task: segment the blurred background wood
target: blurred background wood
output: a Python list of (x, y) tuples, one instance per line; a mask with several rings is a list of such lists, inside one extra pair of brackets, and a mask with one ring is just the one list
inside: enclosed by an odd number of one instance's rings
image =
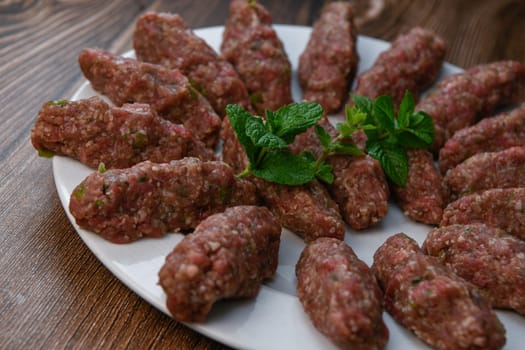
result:
[[(136, 18), (146, 10), (178, 12), (193, 28), (224, 24), (228, 9), (228, 0), (127, 1), (119, 0), (32, 1), (0, 0), (0, 259), (2, 279), (0, 283), (0, 349), (123, 349), (167, 348), (186, 349), (222, 349), (226, 347), (197, 333), (174, 321), (146, 303), (116, 279), (96, 258), (82, 242), (69, 223), (56, 193), (50, 160), (39, 158), (29, 142), (29, 134), (40, 106), (44, 101), (70, 97), (83, 80), (75, 59), (83, 47), (99, 47), (118, 53), (131, 49), (131, 36)], [(447, 61), (463, 67), (501, 59), (525, 60), (525, 2), (521, 0), (354, 0), (360, 34), (390, 40), (413, 26), (420, 25), (436, 31), (448, 41)], [(273, 13), (274, 23), (311, 25), (326, 1), (296, 0), (267, 1), (260, 1)]]

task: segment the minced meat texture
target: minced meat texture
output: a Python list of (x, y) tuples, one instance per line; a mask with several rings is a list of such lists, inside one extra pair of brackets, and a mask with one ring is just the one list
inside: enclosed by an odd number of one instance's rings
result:
[(448, 201), (446, 191), (442, 185), (443, 178), (434, 164), (434, 159), (432, 153), (425, 149), (407, 149), (408, 160), (409, 168), (407, 182), (404, 187), (393, 184), (391, 185), (397, 201), (405, 215), (418, 222), (435, 225), (439, 224), (443, 212), (443, 208)]
[(99, 49), (84, 49), (80, 54), (78, 59), (80, 67), (84, 75), (88, 79), (95, 90), (105, 95), (117, 106), (133, 102), (146, 103), (162, 117), (173, 122), (181, 123), (208, 146), (213, 147), (218, 141), (221, 120), (209, 103), (196, 89), (192, 87), (189, 81), (179, 70), (166, 68), (162, 66), (138, 61), (134, 59), (121, 57)]
[(433, 118), (435, 136), (430, 150), (436, 155), (445, 142), (452, 136), (454, 132), (470, 125), (480, 118), (479, 116), (482, 103), (481, 99), (472, 94), (467, 91), (463, 90), (453, 93), (444, 93), (439, 90), (435, 90), (428, 95), (416, 106), (415, 110), (425, 112)]
[(481, 153), (474, 155), (448, 171), (444, 177), (443, 182), (450, 193), (450, 200), (452, 201), (462, 196), (475, 192), (495, 188), (525, 187), (525, 147), (512, 147), (502, 151)]
[(506, 341), (504, 328), (497, 316), (475, 286), (454, 274), (452, 270), (441, 264), (437, 258), (424, 254), (415, 240), (401, 232), (390, 237), (375, 251), (372, 269), (384, 292), (384, 307), (396, 321), (411, 331), (424, 342), (437, 349), (501, 349)]
[(499, 188), (482, 191), (462, 197), (448, 205), (444, 211), (440, 226), (446, 226), (454, 224), (460, 224), (483, 223), (489, 226), (499, 228), (512, 235), (525, 241), (525, 187), (520, 187), (516, 188)]
[(525, 83), (525, 67), (520, 62), (512, 61), (500, 61), (473, 67), (464, 72), (445, 77), (416, 107), (415, 110), (427, 112), (434, 120), (435, 134), (432, 150), (437, 154), (446, 141), (457, 131), (474, 124), (481, 118), (490, 115), (497, 107), (515, 102), (519, 99)]
[(417, 101), (421, 92), (428, 88), (437, 78), (442, 66), (446, 49), (446, 45), (442, 38), (429, 30), (419, 27), (415, 27), (405, 34), (398, 36), (392, 43), (391, 47), (380, 54), (370, 69), (359, 75), (357, 81), (357, 86), (353, 94), (366, 96), (373, 99), (383, 95), (391, 96), (395, 106), (399, 105), (406, 91), (410, 92)]
[(327, 162), (333, 167), (334, 179), (332, 184), (327, 185), (330, 193), (339, 206), (344, 219), (353, 229), (362, 230), (373, 226), (379, 224), (388, 212), (388, 200), (390, 195), (388, 186), (383, 169), (378, 161), (367, 155), (363, 156), (352, 156), (335, 155), (328, 157)]
[(428, 235), (422, 247), (427, 254), (437, 257), (440, 262), (448, 266), (458, 275), (477, 286), (481, 292), (490, 302), (492, 306), (496, 308), (513, 309), (521, 314), (525, 315), (525, 242), (508, 234), (503, 230), (481, 224), (471, 224), (467, 225), (456, 224), (433, 229)]
[(327, 190), (319, 182), (315, 180), (307, 184), (299, 186), (291, 186), (274, 183), (253, 177), (252, 180), (262, 201), (272, 212), (279, 220), (282, 226), (287, 228), (304, 239), (305, 242), (309, 242), (321, 237), (332, 237), (343, 241), (345, 232), (345, 226), (337, 205), (330, 196)]
[(259, 114), (264, 114), (266, 109), (274, 111), (280, 107), (292, 102), (291, 85), (291, 78), (292, 72), (291, 65), (284, 47), (272, 25), (272, 19), (270, 13), (261, 5), (255, 1), (237, 0), (232, 0), (230, 4), (229, 15), (225, 25), (221, 47), (222, 54), (235, 68), (247, 87), (252, 105)]
[(196, 158), (185, 158), (167, 163), (155, 163), (146, 161), (125, 169), (116, 169), (93, 173), (85, 179), (72, 191), (69, 207), (71, 213), (80, 227), (95, 232), (113, 243), (128, 243), (143, 237), (159, 237), (169, 232), (193, 229), (206, 217), (236, 205), (252, 205), (258, 202), (254, 185), (246, 180), (238, 179), (231, 168), (227, 164), (217, 161), (203, 162)]
[(298, 72), (299, 81), (303, 90), (303, 99), (307, 101), (315, 101), (321, 104), (325, 112), (329, 114), (337, 111), (347, 99), (349, 88), (356, 75), (358, 62), (357, 43), (357, 32), (354, 22), (354, 13), (352, 5), (348, 2), (331, 2), (324, 6), (319, 19), (314, 23), (310, 37), (305, 49), (299, 57)]
[(137, 20), (133, 40), (134, 49), (139, 60), (152, 63), (160, 64), (166, 67), (180, 69), (189, 79), (191, 83), (210, 103), (219, 116), (225, 116), (225, 107), (229, 104), (238, 104), (247, 109), (251, 107), (247, 89), (232, 65), (220, 56), (202, 39), (197, 36), (178, 14), (147, 12)]
[(342, 241), (332, 238), (320, 238), (306, 245), (296, 265), (297, 287), (297, 295), (304, 309), (316, 328), (329, 338), (342, 349), (381, 349), (385, 347), (389, 334), (382, 317), (382, 293), (378, 286), (374, 276), (369, 267), (357, 257), (352, 248)]
[(183, 322), (197, 322), (204, 321), (217, 300), (228, 298), (255, 298), (263, 281), (274, 276), (278, 263), (281, 228), (278, 222), (267, 208), (255, 206), (236, 206), (210, 216), (200, 223), (193, 233), (186, 235), (167, 257), (159, 273), (159, 283), (167, 297), (167, 307), (174, 319)]
[[(333, 183), (326, 185), (332, 197), (338, 205), (343, 219), (354, 229), (361, 230), (378, 224), (388, 211), (389, 190), (384, 172), (379, 162), (369, 156), (332, 155), (327, 157), (326, 162), (331, 165), (334, 177)], [(295, 153), (300, 153), (304, 151), (310, 151), (318, 158), (322, 153), (322, 147), (314, 129), (310, 128), (305, 133), (298, 135), (290, 148)], [(327, 119), (323, 118), (318, 124), (333, 136), (337, 132)]]
[(196, 138), (183, 126), (172, 123), (160, 117), (146, 104), (125, 104), (121, 107), (111, 107), (99, 97), (92, 97), (78, 101), (51, 101), (43, 104), (31, 133), (31, 141), (37, 150), (71, 157), (93, 168), (97, 168), (101, 162), (107, 168), (125, 168), (146, 160), (154, 162), (167, 162), (188, 156), (197, 157), (203, 160), (212, 160), (214, 152)]
[(450, 138), (446, 142), (439, 152), (439, 165), (440, 171), (444, 174), (449, 170), (471, 156), (478, 153), (500, 151), (510, 147), (519, 146), (525, 147), (525, 102), (518, 107), (509, 112), (505, 112), (493, 117), (483, 119), (474, 125), (459, 130)]

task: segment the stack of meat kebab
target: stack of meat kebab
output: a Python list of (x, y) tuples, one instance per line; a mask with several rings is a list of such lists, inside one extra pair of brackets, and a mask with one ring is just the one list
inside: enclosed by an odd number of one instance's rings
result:
[[(457, 75), (445, 78), (430, 95), (426, 104), (422, 101), (422, 108), (434, 113), (436, 129), (442, 137), (434, 151), (439, 154), (438, 163), (443, 179), (443, 187), (448, 197), (438, 228), (432, 229), (421, 247), (426, 254), (434, 257), (454, 273), (476, 286), (481, 296), (494, 308), (511, 309), (521, 314), (525, 314), (525, 281), (522, 277), (525, 273), (525, 108), (524, 104), (492, 117), (485, 117), (499, 106), (521, 101), (525, 77), (525, 70), (521, 62), (503, 61), (477, 66)], [(444, 99), (448, 92), (458, 97)], [(455, 112), (456, 119), (452, 119), (449, 112)]]
[[(473, 124), (481, 118), (488, 116), (498, 107), (514, 103), (518, 100), (525, 81), (525, 71), (522, 63), (511, 61), (502, 61), (474, 67), (462, 73), (444, 78), (414, 109), (426, 112), (433, 118), (435, 130), (435, 139), (431, 150), (436, 154), (450, 137), (459, 129)], [(373, 98), (383, 95), (391, 96), (395, 104), (399, 104), (405, 91), (410, 91), (416, 98), (433, 83), (439, 72), (444, 57), (445, 47), (444, 41), (432, 33), (421, 28), (414, 28), (405, 35), (398, 37), (387, 51), (381, 53), (370, 69), (358, 77), (357, 86), (353, 93)], [(409, 177), (405, 187), (391, 186), (402, 209), (413, 220), (429, 224), (439, 224), (444, 206), (449, 202), (447, 189), (442, 187), (443, 179), (434, 164), (434, 158), (430, 152), (422, 149), (408, 149)]]
[[(218, 56), (203, 40), (194, 35), (181, 18), (176, 15), (149, 13), (139, 19), (134, 37), (134, 46), (138, 58), (154, 63), (161, 63), (167, 66), (183, 70), (205, 95), (211, 95), (216, 91), (225, 91), (232, 86), (241, 86), (231, 83), (233, 74), (240, 73), (236, 80), (253, 83), (246, 85), (247, 90), (242, 93), (235, 91), (240, 101), (236, 101), (227, 93), (223, 93), (230, 98), (221, 104), (216, 103), (217, 113), (224, 116), (225, 104), (236, 103), (244, 106), (248, 105), (248, 94), (256, 110), (274, 109), (291, 102), (290, 78), (291, 66), (283, 47), (271, 25), (271, 16), (261, 5), (250, 5), (245, 1), (234, 1), (231, 5), (231, 14), (225, 28), (223, 46), (224, 57), (231, 60), (231, 64)], [(335, 205), (324, 188), (318, 182), (301, 187), (293, 187), (280, 185), (253, 178), (262, 199), (279, 218), (282, 225), (310, 240), (319, 236), (332, 236), (342, 239), (344, 232), (344, 225)], [(239, 172), (246, 167), (247, 161), (242, 148), (238, 143), (227, 118), (223, 118), (222, 143), (223, 160)], [(253, 47), (254, 43), (260, 44), (260, 51)], [(213, 98), (212, 100), (221, 101), (226, 99)], [(261, 80), (269, 79), (270, 83)], [(253, 98), (254, 94), (261, 98)]]
[(423, 341), (437, 349), (501, 349), (506, 341), (504, 328), (491, 306), (479, 293), (476, 287), (455, 274), (435, 257), (426, 255), (414, 240), (401, 232), (388, 238), (375, 252), (372, 269), (384, 293), (385, 308), (397, 322), (410, 330)]
[[(522, 277), (525, 272), (525, 245), (523, 241), (525, 226), (523, 211), (525, 207), (525, 112), (524, 105), (494, 117), (489, 117), (497, 108), (519, 102), (525, 82), (525, 70), (523, 64), (513, 61), (501, 61), (478, 66), (445, 78), (418, 103), (415, 109), (427, 112), (434, 121), (436, 137), (432, 149), (434, 155), (439, 154), (439, 170), (435, 166), (433, 153), (425, 150), (409, 150), (409, 177), (406, 187), (391, 186), (406, 215), (415, 220), (441, 226), (430, 232), (421, 249), (414, 240), (403, 234), (394, 235), (376, 251), (372, 268), (383, 289), (385, 308), (393, 317), (423, 340), (436, 348), (453, 349), (460, 347), (501, 348), (505, 342), (505, 330), (490, 308), (512, 309), (522, 314), (525, 303), (525, 283)], [(426, 67), (437, 73), (436, 66), (425, 61), (442, 56), (440, 40), (420, 29), (414, 29), (405, 36), (396, 39), (389, 50), (380, 55), (370, 70), (359, 76), (355, 92), (372, 98), (385, 94), (391, 96), (397, 103), (405, 90), (418, 94), (423, 90), (413, 90), (413, 82), (418, 81), (417, 68)], [(432, 81), (432, 75), (423, 74), (427, 87)], [(470, 319), (481, 320), (480, 324), (466, 323)], [(425, 39), (418, 42), (417, 36)]]
[[(334, 169), (334, 183), (326, 187), (315, 181), (303, 186), (278, 185), (257, 178), (239, 179), (233, 175), (244, 169), (249, 161), (224, 113), (227, 104), (238, 104), (263, 116), (266, 109), (273, 110), (291, 102), (291, 64), (273, 27), (270, 13), (256, 1), (232, 0), (221, 47), (222, 57), (197, 36), (178, 15), (147, 13), (139, 19), (133, 39), (137, 60), (115, 56), (101, 50), (85, 49), (79, 56), (80, 66), (95, 90), (107, 96), (116, 107), (111, 107), (97, 97), (75, 102), (59, 100), (44, 104), (32, 133), (32, 143), (41, 153), (68, 155), (99, 171), (89, 176), (72, 192), (70, 209), (78, 224), (116, 243), (130, 242), (145, 236), (157, 237), (169, 231), (192, 230), (168, 257), (160, 273), (160, 283), (168, 296), (168, 307), (175, 318), (182, 321), (203, 321), (216, 299), (232, 297), (255, 297), (263, 281), (275, 274), (281, 225), (302, 236), (307, 245), (297, 266), (298, 296), (316, 327), (341, 347), (384, 347), (389, 335), (381, 317), (382, 286), (388, 311), (396, 313), (398, 293), (391, 301), (389, 294), (414, 281), (411, 270), (405, 279), (391, 282), (393, 272), (388, 269), (397, 258), (385, 248), (376, 252), (373, 269), (367, 268), (344, 242), (344, 221), (355, 230), (375, 225), (386, 215), (390, 187), (378, 162), (368, 156), (331, 156), (327, 161)], [(405, 214), (416, 221), (441, 225), (422, 246), (425, 253), (439, 256), (446, 269), (431, 259), (424, 263), (418, 247), (402, 258), (418, 260), (425, 278), (442, 279), (454, 272), (476, 284), (493, 307), (509, 307), (523, 313), (525, 287), (513, 279), (525, 270), (523, 259), (514, 261), (515, 269), (505, 274), (505, 266), (488, 269), (488, 280), (504, 274), (503, 283), (513, 281), (513, 288), (499, 291), (496, 283), (483, 286), (461, 262), (464, 255), (452, 238), (444, 242), (442, 236), (458, 230), (479, 230), (480, 240), (515, 243), (511, 256), (525, 256), (525, 248), (516, 237), (525, 237), (523, 220), (513, 225), (499, 215), (500, 208), (510, 208), (512, 218), (519, 217), (525, 202), (524, 108), (520, 108), (463, 130), (500, 106), (515, 102), (525, 81), (525, 70), (519, 62), (503, 61), (472, 68), (463, 73), (447, 77), (415, 107), (432, 116), (437, 134), (432, 151), (439, 156), (440, 171), (435, 167), (433, 154), (423, 149), (409, 150), (409, 177), (406, 187), (390, 185)], [(324, 7), (299, 62), (299, 77), (305, 100), (320, 102), (327, 114), (338, 111), (345, 102), (358, 65), (357, 35), (350, 3), (334, 2)], [(417, 97), (436, 80), (446, 52), (443, 40), (428, 30), (416, 28), (398, 38), (357, 81), (354, 93), (371, 98), (388, 94), (397, 105), (406, 91)], [(500, 348), (504, 342), (504, 330), (485, 300), (476, 300), (470, 286), (451, 278), (450, 283), (464, 294), (456, 300), (466, 308), (460, 318), (479, 313), (487, 324), (496, 326), (482, 339), (466, 332), (489, 348)], [(355, 302), (342, 301), (341, 310), (325, 309), (322, 302), (311, 303), (318, 290), (326, 300), (350, 294), (371, 301), (368, 309)], [(290, 150), (320, 152), (320, 145), (312, 128), (297, 138)], [(433, 346), (448, 348), (414, 323), (413, 315), (400, 311), (397, 319)], [(471, 176), (496, 161), (503, 166), (495, 168), (491, 177)], [(501, 248), (481, 252), (479, 259), (501, 257)], [(222, 161), (212, 160), (221, 128)], [(246, 261), (252, 261), (256, 271), (235, 274)], [(332, 134), (336, 132), (325, 115), (319, 124)], [(356, 317), (371, 316), (368, 325), (357, 325)], [(356, 143), (362, 147), (364, 134), (355, 134)], [(467, 341), (461, 333), (449, 343)], [(442, 254), (445, 245), (451, 245), (450, 254)], [(320, 262), (320, 258), (335, 262), (331, 265)], [(397, 241), (410, 242), (404, 236)], [(424, 299), (418, 307), (426, 308)]]
[[(435, 34), (422, 28), (416, 27), (407, 33), (396, 38), (389, 49), (380, 54), (370, 69), (359, 76), (354, 94), (375, 98), (382, 95), (390, 96), (397, 107), (406, 91), (410, 92), (416, 101), (421, 93), (435, 81), (441, 69), (445, 54), (446, 46), (444, 41)], [(405, 188), (392, 184), (391, 186), (404, 213), (414, 220), (429, 224), (435, 224), (439, 221), (444, 200), (441, 191), (441, 178), (434, 166), (432, 154), (423, 149), (407, 149), (409, 164), (409, 175)]]
[[(434, 154), (440, 149), (440, 169), (446, 168), (445, 162), (456, 164), (480, 150), (500, 152), (480, 155), (453, 171), (449, 171), (444, 178), (435, 165), (433, 154), (426, 150), (409, 150), (409, 178), (406, 187), (392, 186), (398, 200), (406, 215), (417, 221), (443, 225), (430, 233), (421, 250), (414, 241), (405, 235), (392, 236), (375, 254), (373, 270), (385, 294), (384, 305), (397, 321), (410, 329), (424, 341), (438, 348), (449, 349), (466, 346), (499, 349), (505, 344), (505, 330), (490, 307), (511, 308), (522, 314), (525, 301), (525, 284), (521, 277), (525, 272), (525, 245), (520, 239), (524, 234), (525, 185), (523, 107), (498, 117), (485, 119), (476, 126), (452, 136), (458, 130), (490, 115), (496, 108), (518, 101), (525, 78), (523, 65), (519, 62), (503, 61), (479, 66), (445, 79), (416, 106), (416, 110), (424, 110), (434, 119), (436, 135), (433, 147)], [(358, 78), (355, 94), (374, 98), (387, 94), (398, 105), (406, 90), (416, 97), (434, 82), (441, 68), (445, 52), (444, 41), (432, 33), (419, 27), (394, 40), (390, 49), (382, 53), (372, 67)], [(307, 268), (302, 258), (297, 268), (298, 292), (306, 311), (318, 329), (344, 347), (343, 339), (351, 339), (338, 322), (327, 320), (332, 309), (317, 304), (338, 296), (345, 283), (328, 281), (324, 276), (329, 272), (335, 275), (337, 268), (327, 264), (320, 268), (313, 261)], [(323, 85), (301, 79), (305, 99), (316, 98), (323, 104), (323, 95), (311, 88)], [(326, 259), (341, 259), (346, 254), (334, 247), (317, 254)], [(469, 196), (448, 206), (443, 216), (443, 209), (454, 196), (489, 188), (483, 192)], [(315, 41), (324, 55), (317, 53), (318, 62), (327, 62), (332, 52)], [(311, 255), (310, 251), (322, 245), (319, 239), (308, 245), (303, 254)], [(300, 136), (311, 144), (314, 136)], [(467, 324), (469, 319), (478, 319), (480, 323)], [(301, 77), (315, 77), (315, 73), (309, 72)], [(316, 287), (320, 296), (311, 294)], [(477, 246), (485, 248), (473, 254)], [(453, 188), (457, 181), (462, 190)], [(349, 317), (346, 324), (351, 325), (353, 318)], [(306, 67), (316, 66), (299, 61)], [(456, 221), (464, 224), (447, 226)], [(414, 306), (409, 310), (405, 307), (407, 303)], [(302, 60), (311, 58), (303, 53)], [(334, 165), (334, 177), (339, 175)], [(314, 25), (313, 38), (317, 39)], [(342, 284), (331, 289), (334, 283)]]
[[(339, 110), (347, 98), (349, 89), (357, 71), (358, 58), (357, 47), (357, 37), (352, 6), (345, 2), (333, 2), (324, 7), (320, 17), (314, 24), (309, 42), (299, 60), (298, 73), (305, 100), (319, 102), (327, 114)], [(361, 230), (377, 224), (387, 214), (389, 193), (385, 176), (378, 161), (368, 156), (355, 156), (336, 155), (328, 157), (327, 161), (333, 168), (334, 182), (326, 187), (338, 205), (345, 222), (354, 229)], [(291, 147), (292, 152), (299, 153), (307, 149), (318, 157), (322, 152), (322, 147), (312, 127), (303, 134), (298, 136)], [(318, 124), (334, 137), (337, 132), (325, 115)]]
[[(292, 101), (290, 88), (291, 66), (283, 46), (271, 24), (271, 16), (265, 8), (258, 3), (239, 0), (233, 0), (230, 5), (230, 15), (226, 23), (221, 48), (224, 55), (237, 70), (246, 83), (251, 96), (262, 96), (253, 100), (256, 111), (272, 110)], [(282, 225), (304, 238), (308, 242), (320, 237), (329, 237), (344, 238), (345, 227), (337, 206), (323, 185), (316, 181), (302, 186), (290, 186), (272, 183), (256, 178), (251, 178), (257, 187), (262, 200), (279, 219)], [(223, 124), (222, 136), (224, 141), (222, 150), (223, 160), (240, 172), (248, 165), (247, 157), (227, 119)], [(271, 84), (265, 81), (271, 78)]]

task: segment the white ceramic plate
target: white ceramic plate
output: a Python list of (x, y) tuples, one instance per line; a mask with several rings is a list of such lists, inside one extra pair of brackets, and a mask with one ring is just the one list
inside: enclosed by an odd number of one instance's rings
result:
[[(208, 320), (201, 324), (187, 324), (193, 329), (229, 346), (245, 349), (335, 349), (334, 345), (313, 327), (295, 295), (295, 264), (304, 245), (303, 241), (287, 230), (283, 230), (277, 273), (273, 281), (264, 285), (255, 300), (221, 301), (214, 306)], [(157, 283), (157, 274), (164, 261), (165, 257), (182, 238), (181, 234), (170, 234), (160, 239), (145, 239), (126, 245), (113, 244), (92, 233), (78, 227), (68, 209), (71, 191), (93, 170), (72, 159), (61, 157), (53, 157), (53, 169), (57, 190), (68, 217), (84, 242), (103, 264), (120, 280), (139, 295), (164, 313), (169, 314), (165, 305), (165, 295)], [(374, 251), (391, 235), (400, 232), (405, 232), (421, 244), (431, 227), (414, 223), (406, 218), (395, 205), (391, 204), (387, 215), (379, 226), (360, 232), (347, 230), (345, 241), (352, 246), (358, 256), (371, 266)], [(295, 100), (300, 100), (300, 91), (296, 74), (298, 58), (309, 38), (311, 28), (299, 26), (274, 25), (284, 44), (294, 68), (293, 92)], [(424, 349), (428, 347), (394, 321), (384, 312), (385, 321), (390, 331), (390, 338), (386, 349)], [(507, 349), (518, 349), (524, 340), (525, 318), (514, 313), (497, 311), (507, 330)], [(376, 39), (360, 36), (358, 40), (358, 50), (360, 57), (359, 71), (369, 68), (379, 53), (387, 48), (390, 44)], [(218, 50), (222, 39), (222, 27), (211, 27), (195, 30), (196, 34), (205, 39), (214, 49)], [(86, 81), (71, 99), (76, 100), (96, 95)], [(460, 68), (445, 63), (441, 76), (459, 72)]]

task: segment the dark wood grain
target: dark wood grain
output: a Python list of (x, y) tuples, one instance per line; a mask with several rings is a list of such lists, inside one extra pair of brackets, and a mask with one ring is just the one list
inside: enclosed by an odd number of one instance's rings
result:
[[(57, 195), (49, 159), (38, 158), (30, 143), (29, 134), (41, 104), (51, 99), (70, 98), (83, 80), (75, 59), (83, 47), (102, 47), (118, 54), (130, 49), (134, 20), (146, 10), (179, 12), (193, 28), (223, 24), (227, 14), (228, 0), (128, 1), (22, 1), (0, 1), (0, 116), (0, 259), (2, 278), (0, 285), (0, 349), (147, 349), (220, 349), (227, 348), (174, 321), (146, 303), (115, 278), (96, 258), (82, 242), (69, 223)], [(446, 39), (449, 47), (446, 60), (463, 67), (501, 59), (525, 60), (525, 2), (521, 0), (418, 0), (355, 0), (359, 33), (388, 40), (416, 25), (421, 25), (434, 30)], [(261, 1), (273, 14), (275, 23), (310, 25), (318, 15), (323, 1), (301, 0)]]

